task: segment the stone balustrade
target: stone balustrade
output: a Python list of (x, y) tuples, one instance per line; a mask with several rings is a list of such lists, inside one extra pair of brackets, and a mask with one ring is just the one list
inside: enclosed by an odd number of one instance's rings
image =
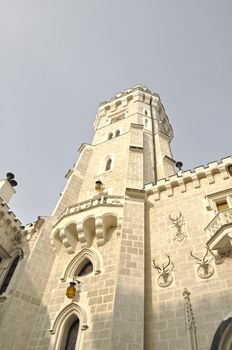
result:
[(207, 233), (207, 238), (209, 239), (215, 235), (219, 230), (223, 228), (223, 226), (231, 226), (232, 229), (232, 208), (218, 212), (216, 215), (207, 226), (205, 229), (206, 235)]
[(98, 246), (104, 245), (107, 240), (107, 238), (115, 228), (118, 235), (121, 231), (121, 221), (122, 211), (124, 204), (124, 196), (109, 195), (104, 193), (96, 195), (90, 199), (69, 207), (62, 213), (58, 217), (53, 226), (51, 237), (51, 243), (55, 251), (59, 251), (62, 245), (63, 245), (69, 254), (73, 254), (78, 240), (82, 248), (89, 247), (91, 246), (94, 239), (95, 239)]
[(56, 223), (55, 221), (54, 227), (65, 217), (71, 215), (99, 206), (123, 206), (124, 201), (124, 197), (120, 196), (104, 194), (103, 195), (99, 194), (99, 195), (87, 200), (71, 206), (66, 208), (66, 210), (61, 213), (58, 217)]

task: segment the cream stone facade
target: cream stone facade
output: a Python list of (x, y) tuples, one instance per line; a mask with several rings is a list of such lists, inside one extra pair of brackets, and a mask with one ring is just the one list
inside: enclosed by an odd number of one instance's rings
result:
[[(38, 218), (36, 222), (24, 227), (9, 209), (8, 202), (15, 191), (9, 178), (0, 181), (0, 350), (193, 350), (232, 350), (232, 191), (231, 156), (187, 172), (176, 168), (170, 147), (173, 131), (159, 96), (140, 84), (101, 104), (94, 123), (94, 135), (92, 144), (81, 144), (79, 161), (66, 174), (67, 183), (51, 216)], [(70, 282), (75, 282), (76, 295), (70, 299), (65, 294)]]

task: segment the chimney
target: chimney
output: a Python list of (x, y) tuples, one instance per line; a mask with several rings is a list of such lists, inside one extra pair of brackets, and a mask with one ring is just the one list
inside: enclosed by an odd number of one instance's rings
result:
[(15, 188), (17, 185), (17, 183), (14, 179), (14, 174), (9, 172), (9, 173), (6, 174), (6, 179), (0, 180), (0, 198), (7, 204), (8, 204), (11, 198), (16, 192)]

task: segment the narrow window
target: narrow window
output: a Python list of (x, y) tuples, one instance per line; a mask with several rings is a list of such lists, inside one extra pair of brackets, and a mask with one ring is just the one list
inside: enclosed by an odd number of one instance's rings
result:
[(115, 138), (116, 137), (120, 135), (120, 130), (116, 130), (115, 134)]
[(4, 293), (6, 291), (9, 284), (14, 273), (20, 258), (21, 257), (17, 256), (12, 263), (8, 272), (6, 276), (0, 289), (0, 295)]
[(145, 126), (147, 129), (148, 125), (148, 119), (145, 119)]
[(112, 159), (108, 159), (108, 162), (107, 160), (105, 171), (107, 171), (111, 169)]
[(146, 117), (148, 114), (146, 109), (145, 112)]
[(65, 346), (64, 350), (75, 350), (77, 339), (78, 332), (79, 328), (79, 319), (76, 319), (71, 325), (68, 330), (66, 343)]
[(108, 140), (112, 139), (113, 135), (112, 131), (110, 134), (109, 132), (108, 139)]

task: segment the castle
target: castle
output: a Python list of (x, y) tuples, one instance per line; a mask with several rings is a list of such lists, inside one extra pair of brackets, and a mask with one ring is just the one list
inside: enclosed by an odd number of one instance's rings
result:
[(170, 147), (173, 131), (159, 96), (143, 86), (139, 85), (113, 97), (110, 101), (101, 103), (94, 124), (94, 136), (91, 144), (81, 144), (79, 159), (66, 175), (67, 183), (51, 216), (38, 218), (36, 222), (24, 227), (10, 210), (8, 202), (15, 191), (14, 175), (10, 173), (0, 183), (0, 350), (210, 350), (232, 350), (232, 158), (228, 157), (204, 167), (200, 166), (191, 171), (183, 171), (181, 162), (174, 161)]

